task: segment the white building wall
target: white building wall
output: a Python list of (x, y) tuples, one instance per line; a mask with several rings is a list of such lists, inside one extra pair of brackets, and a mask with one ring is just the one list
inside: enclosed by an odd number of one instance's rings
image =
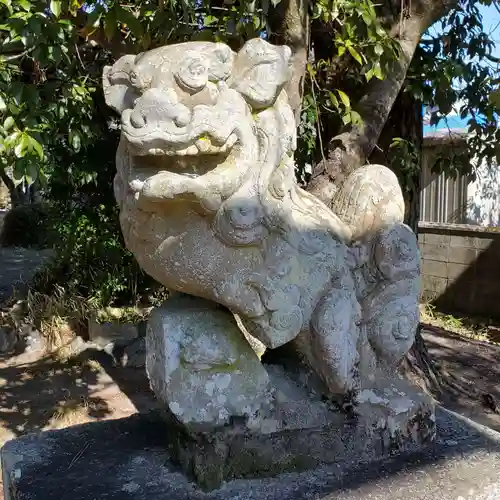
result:
[(468, 184), (467, 191), (467, 206), (466, 213), (467, 223), (489, 227), (496, 227), (500, 226), (500, 169), (497, 164), (488, 165), (484, 162), (476, 170), (476, 179)]

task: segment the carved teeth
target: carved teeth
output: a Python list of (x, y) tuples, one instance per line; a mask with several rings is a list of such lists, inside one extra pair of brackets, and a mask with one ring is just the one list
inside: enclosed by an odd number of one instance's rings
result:
[(148, 153), (152, 155), (181, 156), (192, 156), (200, 154), (215, 154), (224, 153), (230, 150), (238, 140), (237, 134), (232, 133), (226, 142), (219, 146), (214, 145), (210, 139), (206, 138), (199, 138), (195, 143), (195, 144), (183, 149), (176, 150), (170, 149), (152, 148)]
[(141, 191), (144, 185), (144, 182), (136, 179), (134, 180), (133, 180), (129, 183), (129, 187), (134, 191), (137, 192)]
[(203, 138), (199, 138), (195, 143), (197, 148), (200, 152), (204, 153), (208, 152), (211, 148), (211, 142), (208, 140)]

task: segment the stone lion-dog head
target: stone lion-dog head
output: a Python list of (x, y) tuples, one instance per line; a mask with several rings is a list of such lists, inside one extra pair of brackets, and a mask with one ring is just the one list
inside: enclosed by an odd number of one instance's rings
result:
[(291, 50), (285, 46), (274, 46), (261, 39), (252, 39), (236, 54), (226, 44), (207, 42), (190, 42), (158, 48), (137, 56), (127, 55), (105, 69), (103, 78), (106, 102), (121, 115), (122, 142), (121, 149), (128, 148), (128, 161), (119, 160), (115, 195), (120, 203), (127, 195), (133, 196), (137, 207), (152, 211), (161, 210), (171, 202), (181, 201), (190, 203), (200, 214), (214, 214), (213, 227), (219, 238), (230, 245), (250, 245), (262, 240), (269, 231), (281, 226), (286, 233), (295, 225), (290, 219), (291, 206), (307, 213), (321, 226), (327, 226), (346, 239), (350, 232), (326, 206), (319, 204), (295, 185), (293, 156), (296, 140), (295, 120), (284, 88), (291, 76)]

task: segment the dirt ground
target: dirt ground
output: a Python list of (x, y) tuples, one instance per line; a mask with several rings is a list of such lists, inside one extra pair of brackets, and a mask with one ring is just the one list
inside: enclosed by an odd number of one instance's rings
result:
[(500, 432), (500, 346), (485, 341), (466, 339), (455, 333), (439, 328), (429, 326), (422, 332), (431, 358), (436, 364), (442, 386), (442, 395), (436, 395), (436, 399), (445, 406), (482, 424)]
[[(157, 404), (149, 387), (144, 370), (114, 367), (111, 358), (99, 351), (89, 350), (68, 359), (49, 358), (37, 359), (32, 355), (26, 354), (8, 359), (0, 357), (0, 447), (8, 440), (27, 433), (50, 429), (55, 429), (97, 420), (122, 418), (138, 412), (153, 408)], [(3, 500), (2, 478), (0, 473), (0, 500)]]

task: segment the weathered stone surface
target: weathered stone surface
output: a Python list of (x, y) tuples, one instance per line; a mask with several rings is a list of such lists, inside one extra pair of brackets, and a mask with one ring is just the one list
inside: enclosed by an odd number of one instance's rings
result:
[(267, 372), (236, 323), (233, 315), (213, 302), (184, 295), (173, 296), (161, 307), (153, 311), (148, 322), (146, 341), (146, 367), (151, 386), (159, 400), (185, 425), (200, 424), (219, 426), (229, 423), (231, 417), (248, 417), (255, 420), (259, 411), (266, 411), (274, 401)]
[(497, 500), (500, 496), (500, 439), (499, 434), (455, 414), (440, 409), (437, 413), (438, 440), (421, 452), (357, 467), (342, 464), (318, 468), (313, 471), (286, 474), (273, 478), (233, 481), (208, 494), (196, 489), (168, 460), (165, 449), (169, 437), (162, 421), (146, 415), (136, 416), (125, 419), (96, 423), (22, 437), (6, 444), (1, 453), (6, 500), (165, 500), (300, 500), (307, 499), (330, 500), (459, 500)]
[(435, 435), (434, 406), (427, 396), (417, 393), (403, 382), (393, 383), (382, 391), (366, 390), (359, 394), (355, 412), (347, 414), (324, 402), (319, 393), (313, 395), (300, 381), (300, 377), (292, 377), (279, 366), (267, 366), (273, 384), (278, 390), (275, 409), (259, 420), (259, 428), (250, 429), (243, 419), (233, 419), (229, 425), (217, 427), (189, 426), (182, 424), (171, 413), (164, 415), (170, 432), (169, 450), (175, 464), (180, 465), (183, 471), (204, 489), (218, 488), (223, 482), (231, 479), (273, 476), (280, 473), (310, 469), (322, 464), (338, 464), (376, 461), (391, 454), (414, 450), (433, 442)]
[(246, 331), (268, 349), (292, 342), (304, 360), (319, 374), (331, 394), (350, 395), (370, 386), (379, 364), (386, 370), (395, 367), (411, 346), (418, 318), (418, 287), (419, 259), (415, 235), (403, 224), (404, 200), (396, 176), (386, 167), (371, 164), (353, 173), (332, 203), (334, 210), (298, 187), (295, 178), (296, 123), (284, 87), (291, 76), (290, 48), (271, 45), (262, 39), (249, 40), (237, 54), (221, 43), (195, 42), (161, 47), (137, 56), (125, 55), (104, 71), (103, 82), (106, 102), (121, 115), (121, 139), (117, 155), (115, 190), (125, 242), (144, 270), (168, 288), (221, 303), (237, 316)]

